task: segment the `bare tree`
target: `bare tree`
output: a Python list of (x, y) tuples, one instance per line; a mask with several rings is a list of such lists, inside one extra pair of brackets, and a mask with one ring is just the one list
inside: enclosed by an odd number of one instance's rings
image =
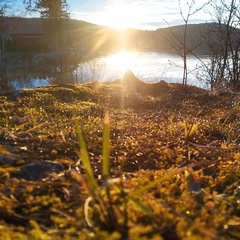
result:
[(207, 43), (211, 52), (210, 59), (210, 64), (207, 69), (210, 74), (211, 72), (210, 79), (211, 88), (219, 88), (226, 87), (231, 88), (234, 90), (240, 90), (240, 29), (239, 31), (240, 23), (240, 4), (238, 0), (232, 0), (226, 1), (220, 0), (218, 1), (212, 1), (212, 5), (214, 10), (215, 11), (210, 13), (212, 16), (215, 23), (209, 35)]
[(0, 65), (1, 67), (4, 65), (4, 61), (5, 43), (6, 30), (5, 25), (5, 18), (4, 18), (6, 13), (13, 9), (13, 0), (6, 0), (4, 1), (0, 1), (0, 23), (1, 41), (0, 58)]
[(14, 0), (3, 0), (1, 1), (0, 2), (0, 16), (2, 17), (4, 16), (6, 12), (10, 11), (12, 8), (13, 10)]
[(196, 0), (192, 0), (189, 2), (187, 2), (187, 10), (185, 11), (184, 12), (181, 0), (178, 0), (179, 8), (181, 16), (184, 22), (183, 28), (183, 32), (179, 34), (172, 31), (170, 26), (171, 35), (171, 39), (168, 39), (170, 45), (177, 53), (182, 59), (183, 61), (183, 71), (182, 82), (183, 86), (187, 85), (188, 76), (189, 70), (188, 72), (187, 58), (189, 54), (193, 54), (194, 50), (201, 44), (203, 40), (199, 40), (199, 42), (189, 45), (188, 42), (188, 27), (190, 18), (194, 15), (200, 11), (206, 6), (209, 4), (209, 1), (201, 4), (201, 6), (197, 7), (196, 6)]

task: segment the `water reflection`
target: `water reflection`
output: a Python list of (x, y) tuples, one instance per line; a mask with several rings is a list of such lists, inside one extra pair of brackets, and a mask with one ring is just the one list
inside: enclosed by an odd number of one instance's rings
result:
[(5, 59), (0, 63), (0, 80), (1, 80), (0, 84), (6, 84), (16, 89), (36, 87), (54, 83), (75, 83), (73, 76), (74, 71), (82, 60), (79, 56), (77, 52), (57, 52), (53, 53), (4, 53), (4, 55), (1, 55), (1, 59)]
[(63, 66), (53, 65), (48, 68), (41, 69), (37, 69), (26, 67), (21, 67), (12, 65), (10, 66), (5, 66), (1, 74), (0, 83), (8, 86), (14, 88), (12, 89), (18, 90), (24, 88), (33, 88), (50, 84), (54, 84), (56, 83), (61, 84), (72, 83), (76, 83), (74, 76), (74, 70), (77, 67), (69, 66)]
[[(160, 80), (164, 80), (168, 82), (181, 82), (183, 73), (183, 61), (178, 55), (155, 52), (147, 52), (143, 53), (135, 52), (119, 52), (121, 53), (101, 57), (97, 58), (86, 63), (81, 63), (76, 70), (77, 79), (81, 79), (80, 83), (84, 80), (96, 80), (104, 82), (110, 82), (122, 77), (127, 70), (131, 70), (138, 78), (146, 82), (159, 82)], [(198, 75), (200, 68), (201, 64), (200, 60), (192, 56), (188, 56), (188, 69), (189, 73), (188, 78), (188, 83), (194, 85), (198, 86), (202, 86), (202, 81), (199, 80)]]
[[(33, 88), (50, 84), (83, 83), (93, 81), (110, 82), (122, 77), (126, 71), (130, 69), (138, 78), (146, 82), (157, 82), (161, 80), (164, 80), (168, 82), (181, 82), (182, 74), (182, 61), (180, 57), (176, 55), (153, 52), (144, 53), (132, 52), (119, 52), (121, 53), (87, 59), (82, 58), (74, 62), (68, 63), (61, 60), (48, 57), (46, 59), (42, 56), (35, 56), (31, 58), (20, 59), (14, 64), (4, 66), (1, 75), (1, 83), (4, 83), (18, 90), (22, 88)], [(188, 70), (192, 71), (189, 77), (189, 83), (193, 85), (200, 86), (201, 84), (197, 77), (197, 71), (194, 71), (200, 62), (195, 57), (189, 57), (188, 64)]]

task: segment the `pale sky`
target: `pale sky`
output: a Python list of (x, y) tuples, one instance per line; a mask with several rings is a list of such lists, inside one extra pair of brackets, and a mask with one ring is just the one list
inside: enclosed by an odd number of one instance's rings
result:
[[(70, 6), (71, 18), (77, 19), (84, 20), (88, 22), (95, 23), (102, 25), (117, 27), (131, 27), (144, 30), (149, 29), (154, 30), (160, 27), (167, 27), (166, 21), (170, 25), (178, 25), (183, 23), (180, 13), (178, 0), (109, 0), (69, 0), (68, 2)], [(201, 23), (210, 20), (210, 16), (202, 10), (198, 13), (193, 15), (190, 19), (189, 23)], [(186, 10), (188, 0), (181, 0), (182, 8)], [(193, 10), (200, 6), (204, 1), (198, 0), (194, 6)]]
[[(107, 0), (68, 0), (69, 9), (71, 18), (74, 19), (83, 20), (88, 22), (106, 26), (124, 28), (135, 28), (143, 30), (154, 30), (161, 27), (173, 26), (183, 24), (183, 22), (180, 13), (178, 0)], [(203, 23), (211, 20), (210, 15), (203, 10), (191, 16), (188, 23)], [(184, 15), (187, 16), (187, 2), (191, 2), (191, 0), (180, 0)], [(197, 0), (191, 11), (195, 11), (195, 9), (203, 4), (203, 0)], [(17, 1), (22, 3), (22, 0), (17, 0)]]

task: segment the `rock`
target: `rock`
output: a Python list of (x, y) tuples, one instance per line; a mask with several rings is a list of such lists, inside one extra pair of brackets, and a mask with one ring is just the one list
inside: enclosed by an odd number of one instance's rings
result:
[(17, 156), (11, 153), (9, 150), (9, 148), (11, 147), (7, 146), (0, 144), (0, 164), (3, 165), (11, 165), (11, 166), (15, 165), (17, 160)]
[(22, 166), (22, 167), (15, 177), (20, 179), (21, 178), (31, 181), (37, 181), (49, 174), (54, 172), (57, 173), (61, 172), (64, 169), (62, 164), (57, 163), (49, 161), (45, 161), (43, 162), (37, 161), (39, 162), (28, 163)]
[(171, 88), (168, 83), (163, 80), (162, 80), (156, 83), (150, 83), (146, 84), (145, 90), (143, 90), (147, 93), (145, 94), (159, 96), (167, 94), (170, 90)]
[(168, 83), (163, 80), (160, 81), (156, 83), (146, 83), (142, 81), (135, 76), (131, 70), (128, 70), (124, 75), (122, 79), (118, 79), (113, 83), (121, 84), (127, 88), (129, 90), (137, 91), (138, 92), (143, 94), (144, 95), (159, 95), (166, 94), (171, 88)]
[(0, 164), (2, 165), (6, 165), (4, 164), (9, 165), (15, 165), (15, 164), (17, 160), (17, 158), (8, 154), (0, 154)]
[(124, 75), (122, 80), (122, 84), (128, 88), (132, 90), (138, 90), (142, 89), (145, 85), (145, 83), (136, 77), (131, 70), (128, 70)]

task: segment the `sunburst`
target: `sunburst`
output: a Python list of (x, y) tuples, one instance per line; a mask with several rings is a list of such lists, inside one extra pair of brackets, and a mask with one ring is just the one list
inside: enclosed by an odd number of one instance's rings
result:
[(108, 23), (108, 25), (110, 25), (120, 30), (124, 30), (127, 28), (131, 27), (135, 24), (137, 15), (136, 11), (134, 11), (130, 5), (121, 1), (113, 1), (116, 3), (113, 3), (106, 8), (105, 17), (106, 15), (106, 20)]

